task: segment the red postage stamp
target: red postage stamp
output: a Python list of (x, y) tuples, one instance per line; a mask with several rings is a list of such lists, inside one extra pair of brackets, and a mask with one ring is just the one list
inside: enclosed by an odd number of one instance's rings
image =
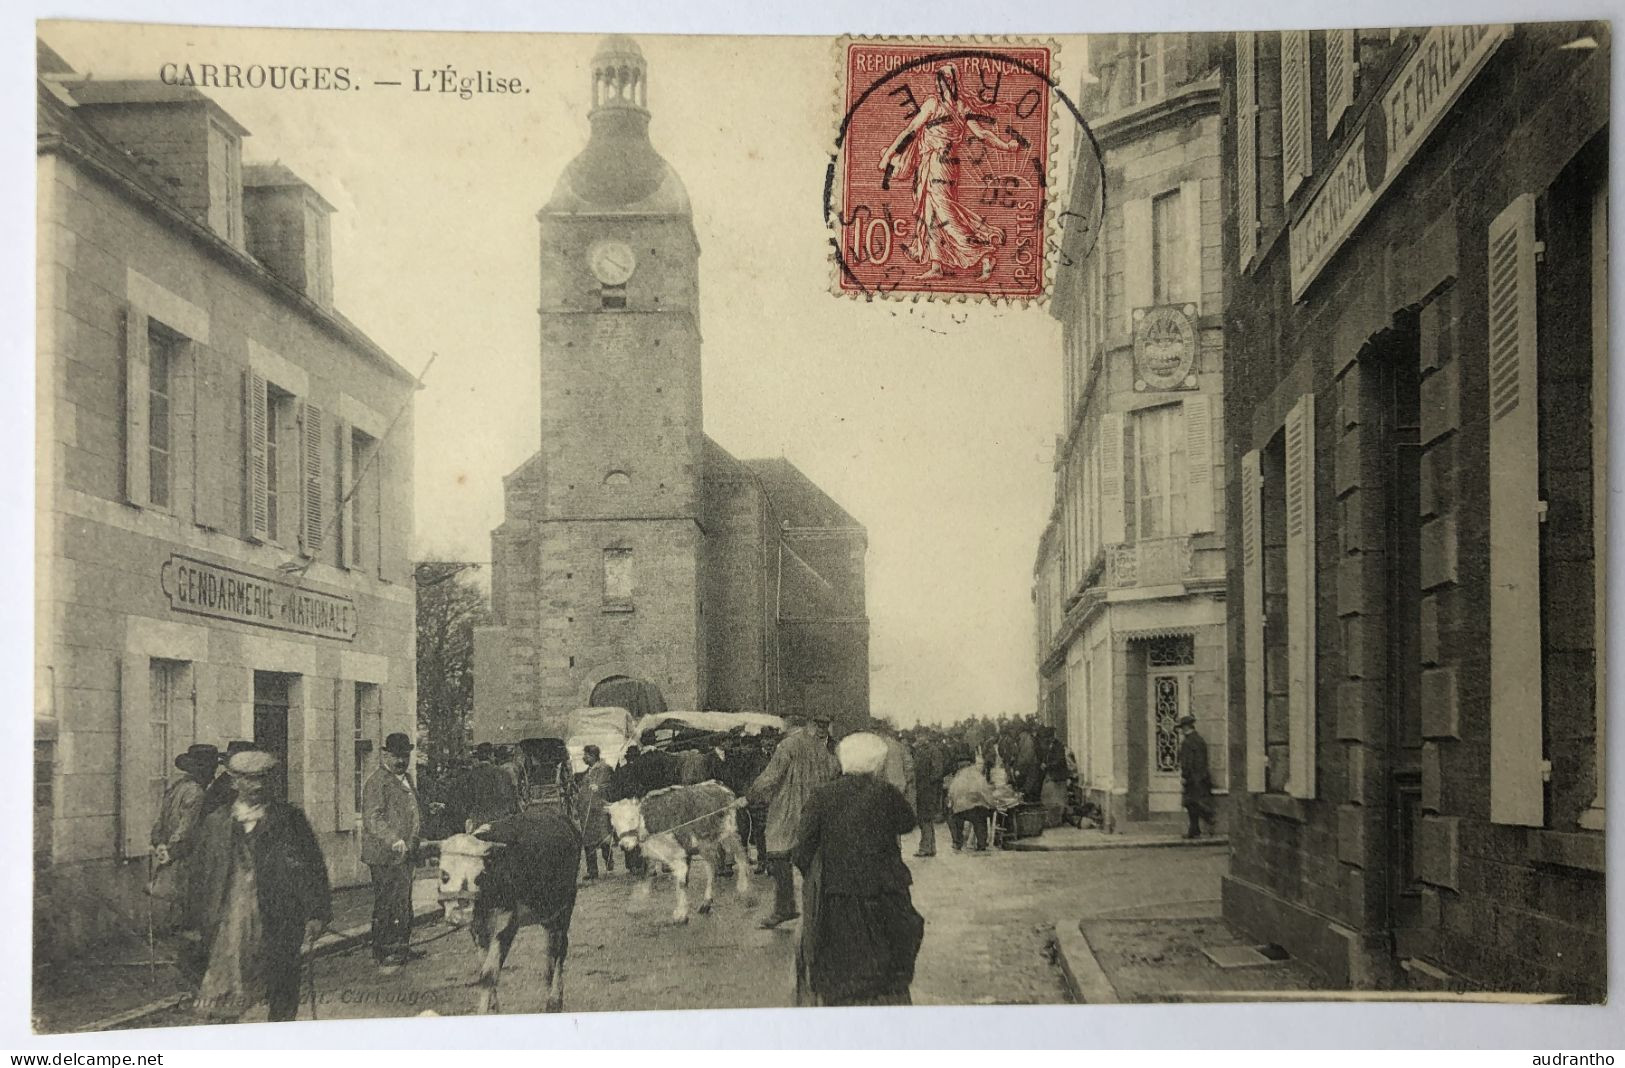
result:
[(1054, 48), (1044, 44), (979, 43), (967, 41), (842, 40), (843, 106), (825, 211), (831, 228), (836, 292), (855, 295), (916, 295), (1027, 300), (1043, 297), (1049, 282), (1047, 261), (1051, 172)]

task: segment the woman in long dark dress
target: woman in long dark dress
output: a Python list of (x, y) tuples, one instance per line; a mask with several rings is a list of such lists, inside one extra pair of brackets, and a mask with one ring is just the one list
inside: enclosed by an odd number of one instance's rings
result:
[(879, 735), (860, 733), (843, 738), (837, 750), (843, 776), (817, 789), (803, 812), (792, 857), (804, 876), (801, 938), (797, 958), (797, 1003), (804, 1005), (906, 1005), (925, 922), (911, 904), (911, 874), (902, 859), (898, 838), (916, 826), (915, 814), (903, 794), (882, 777), (888, 747)]

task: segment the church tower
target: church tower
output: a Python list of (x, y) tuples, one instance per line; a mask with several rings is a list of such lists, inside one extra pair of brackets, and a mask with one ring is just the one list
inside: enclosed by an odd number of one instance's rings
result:
[(627, 678), (654, 683), (673, 709), (705, 708), (704, 545), (701, 524), (703, 443), (696, 240), (686, 190), (649, 140), (650, 94), (646, 60), (632, 38), (611, 35), (599, 47), (591, 63), (591, 135), (540, 211), (540, 327), (541, 447), (535, 472), (538, 589), (536, 687), (539, 710), (554, 714), (588, 704), (595, 687)]

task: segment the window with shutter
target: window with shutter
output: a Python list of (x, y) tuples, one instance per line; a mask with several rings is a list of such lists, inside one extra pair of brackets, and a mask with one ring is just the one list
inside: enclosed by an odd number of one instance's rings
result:
[(1261, 514), (1262, 470), (1260, 451), (1254, 450), (1243, 456), (1241, 463), (1241, 510), (1243, 573), (1243, 647), (1247, 774), (1247, 789), (1254, 793), (1266, 792), (1265, 696), (1264, 679), (1264, 592), (1263, 537)]
[(299, 419), (302, 440), (301, 459), (301, 489), (302, 507), (300, 521), (300, 546), (305, 555), (314, 556), (321, 550), (324, 534), (324, 504), (323, 497), (325, 486), (323, 455), (323, 411), (319, 406), (306, 401), (301, 407)]
[(1331, 136), (1343, 115), (1353, 103), (1356, 84), (1356, 42), (1354, 29), (1326, 30), (1325, 84), (1326, 104), (1325, 126), (1327, 137)]
[(1283, 180), (1283, 199), (1289, 200), (1300, 184), (1310, 173), (1312, 161), (1310, 105), (1309, 31), (1283, 31), (1281, 35), (1281, 125)]
[(1176, 189), (1152, 198), (1151, 223), (1151, 304), (1182, 303), (1188, 299), (1186, 272), (1189, 261), (1186, 246), (1188, 235), (1181, 191)]
[(353, 487), (350, 471), (352, 443), (352, 431), (349, 423), (337, 418), (334, 422), (334, 434), (335, 446), (333, 469), (335, 512), (332, 525), (335, 542), (337, 564), (343, 567), (353, 566), (352, 545), (354, 539), (354, 528), (349, 498)]
[(1185, 262), (1183, 266), (1183, 288), (1178, 300), (1195, 306), (1199, 314), (1202, 310), (1203, 296), (1203, 244), (1201, 181), (1191, 180), (1180, 184), (1180, 199), (1185, 237)]
[(1103, 545), (1116, 545), (1125, 541), (1125, 518), (1124, 421), (1122, 413), (1106, 413), (1101, 416), (1099, 432), (1100, 436), (1099, 454), (1101, 467), (1099, 492), (1101, 519), (1100, 537)]
[(1314, 412), (1313, 395), (1304, 395), (1288, 414), (1285, 429), (1286, 467), (1286, 494), (1289, 760), (1288, 792), (1299, 798), (1313, 798), (1316, 792), (1315, 666), (1316, 608), (1315, 541)]
[(244, 373), (244, 410), (243, 421), (245, 445), (244, 506), (244, 532), (248, 539), (258, 541), (271, 540), (269, 457), (270, 419), (267, 379), (251, 369)]
[(1187, 485), (1185, 509), (1189, 533), (1209, 532), (1214, 528), (1213, 503), (1211, 406), (1208, 395), (1192, 396), (1183, 402)]
[(1516, 198), (1491, 224), (1488, 237), (1488, 287), (1490, 487), (1490, 796), (1493, 822), (1540, 827), (1544, 822), (1541, 626), (1540, 609), (1539, 513), (1540, 509), (1536, 325), (1535, 200), (1529, 193)]
[(156, 509), (172, 509), (175, 452), (174, 429), (176, 411), (172, 391), (176, 376), (176, 364), (181, 341), (149, 319), (147, 346), (148, 359), (147, 366), (147, 476), (148, 504)]
[(1152, 201), (1149, 197), (1126, 201), (1123, 206), (1124, 246), (1124, 293), (1125, 297), (1124, 322), (1126, 329), (1132, 330), (1134, 322), (1133, 310), (1149, 306), (1154, 302)]
[(1250, 32), (1237, 32), (1236, 37), (1236, 85), (1235, 89), (1236, 181), (1238, 244), (1238, 266), (1244, 270), (1248, 267), (1257, 251), (1259, 221), (1258, 198), (1258, 174), (1256, 36)]
[(194, 342), (189, 347), (189, 355), (194, 365), (193, 436), (193, 518), (196, 525), (214, 530), (223, 530), (226, 525), (226, 470), (234, 452), (225, 448), (226, 406), (229, 397), (224, 388), (222, 360), (212, 349)]
[(152, 689), (149, 657), (131, 654), (120, 660), (118, 738), (119, 780), (119, 822), (121, 856), (125, 859), (149, 855), (150, 849), (150, 833), (158, 809), (150, 792), (150, 783), (155, 770), (151, 756), (150, 726)]
[(125, 421), (124, 487), (126, 502), (143, 508), (150, 504), (149, 459), (150, 403), (149, 376), (149, 320), (147, 314), (132, 305), (125, 311), (124, 350)]

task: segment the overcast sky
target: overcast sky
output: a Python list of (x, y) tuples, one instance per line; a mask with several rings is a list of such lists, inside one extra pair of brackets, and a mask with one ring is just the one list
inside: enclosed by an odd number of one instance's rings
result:
[[(873, 711), (904, 723), (1033, 710), (1036, 693), (1030, 584), (1033, 557), (1053, 497), (1049, 457), (1060, 422), (1059, 326), (1044, 309), (854, 301), (833, 297), (820, 200), (834, 127), (838, 68), (831, 38), (639, 38), (650, 66), (651, 139), (688, 186), (699, 243), (706, 432), (737, 457), (785, 455), (867, 526)], [(599, 39), (589, 36), (350, 33), (45, 24), (40, 35), (77, 69), (101, 77), (154, 77), (161, 62), (347, 65), (364, 89), (339, 93), (208, 90), (249, 131), (244, 160), (281, 159), (332, 202), (336, 305), (412, 371), (438, 353), (416, 411), (416, 547), (418, 554), (487, 561), (490, 529), (501, 521), (500, 479), (539, 447), (537, 212), (588, 135), (589, 61)], [(469, 99), (370, 85), (445, 65), (523, 78), (531, 93)], [(1059, 38), (1062, 85), (1076, 86), (1085, 54), (1081, 37)], [(1058, 164), (1063, 183), (1071, 137), (1063, 129)]]

